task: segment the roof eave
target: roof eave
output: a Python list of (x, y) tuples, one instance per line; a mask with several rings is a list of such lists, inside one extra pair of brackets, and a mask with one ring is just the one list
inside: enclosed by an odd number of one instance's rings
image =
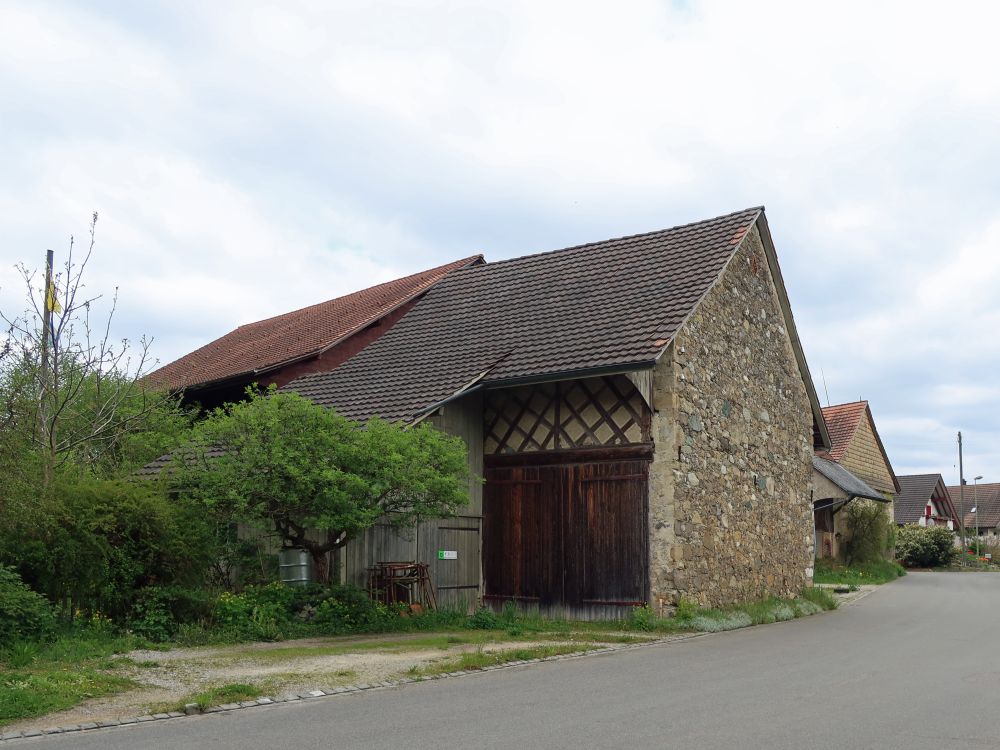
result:
[(443, 406), (459, 398), (480, 390), (493, 390), (567, 380), (627, 373), (652, 369), (656, 360), (644, 360), (639, 362), (611, 365), (603, 367), (572, 369), (558, 372), (493, 380), (486, 380), (489, 370), (482, 373), (469, 384), (443, 400), (423, 407), (414, 413), (414, 421), (421, 420)]

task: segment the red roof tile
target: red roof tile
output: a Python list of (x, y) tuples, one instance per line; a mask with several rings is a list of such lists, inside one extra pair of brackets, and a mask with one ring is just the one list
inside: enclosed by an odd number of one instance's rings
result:
[(868, 401), (860, 401), (850, 403), (824, 407), (822, 411), (828, 428), (832, 444), (831, 449), (828, 454), (831, 459), (838, 462), (842, 460), (849, 444), (854, 436), (868, 407)]
[(484, 262), (480, 254), (268, 319), (244, 325), (150, 374), (149, 379), (155, 386), (172, 389), (197, 386), (274, 369), (278, 366), (319, 354), (383, 317), (401, 305), (424, 293), (451, 271)]
[[(974, 529), (978, 525), (979, 529), (1000, 527), (1000, 483), (971, 484), (966, 480), (964, 495), (964, 507), (961, 507), (962, 499), (959, 486), (951, 486), (947, 488), (955, 507), (959, 514), (964, 514), (964, 521), (966, 528)], [(971, 513), (973, 507), (979, 508), (977, 513)]]

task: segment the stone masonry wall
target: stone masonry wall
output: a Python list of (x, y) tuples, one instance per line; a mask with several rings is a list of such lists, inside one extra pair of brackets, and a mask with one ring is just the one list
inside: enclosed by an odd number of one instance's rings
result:
[(748, 233), (719, 283), (706, 297), (654, 369), (653, 387), (654, 413), (652, 427), (655, 452), (650, 474), (650, 521), (651, 603), (664, 612), (682, 598), (713, 607), (765, 597), (793, 595), (811, 583), (813, 559), (812, 468), (812, 416), (808, 396), (799, 372), (757, 228)]

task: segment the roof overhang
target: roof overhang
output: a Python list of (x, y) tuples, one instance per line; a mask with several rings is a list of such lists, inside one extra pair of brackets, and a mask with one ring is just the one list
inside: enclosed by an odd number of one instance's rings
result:
[(623, 375), (640, 371), (651, 370), (655, 363), (651, 360), (636, 363), (618, 364), (605, 367), (578, 369), (539, 375), (492, 380), (486, 380), (496, 363), (475, 377), (468, 385), (464, 386), (445, 399), (422, 408), (414, 414), (414, 421), (420, 421), (445, 405), (477, 391), (494, 390), (553, 382), (619, 374)]
[(855, 498), (861, 498), (883, 503), (891, 503), (888, 499), (841, 465), (833, 461), (817, 456), (813, 456), (812, 462), (814, 470), (831, 482), (846, 494), (848, 502)]

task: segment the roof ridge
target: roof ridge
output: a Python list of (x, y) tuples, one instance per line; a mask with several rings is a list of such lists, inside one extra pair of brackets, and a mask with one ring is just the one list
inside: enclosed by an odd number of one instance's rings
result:
[(487, 262), (486, 266), (497, 266), (536, 257), (581, 250), (595, 246), (647, 237), (720, 221), (733, 217), (753, 212), (754, 217), (764, 210), (764, 206), (760, 205), (706, 219), (654, 230), (609, 238), (566, 247), (529, 253), (511, 258), (508, 258)]
[[(453, 270), (459, 270), (466, 267), (479, 259), (486, 260), (482, 252), (474, 255), (401, 277), (389, 280), (335, 297), (272, 316), (237, 326), (233, 331), (237, 331), (252, 326), (277, 320), (284, 317), (290, 316), (320, 307), (327, 304), (340, 301), (383, 287), (401, 283), (419, 276), (431, 275), (438, 271), (454, 266)], [(426, 285), (426, 281), (421, 286)]]

